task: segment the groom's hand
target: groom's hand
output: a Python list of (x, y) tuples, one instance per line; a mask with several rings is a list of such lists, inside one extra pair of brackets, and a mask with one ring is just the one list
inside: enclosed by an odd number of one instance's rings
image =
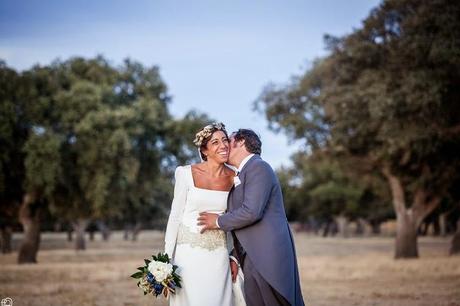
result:
[(198, 223), (196, 223), (200, 226), (203, 226), (200, 232), (203, 233), (207, 230), (217, 229), (216, 221), (219, 215), (218, 214), (203, 212), (201, 214), (200, 212), (198, 219)]

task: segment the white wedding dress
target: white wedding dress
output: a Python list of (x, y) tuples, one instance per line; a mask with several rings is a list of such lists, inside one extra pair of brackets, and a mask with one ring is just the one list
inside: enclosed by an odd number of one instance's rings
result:
[(179, 266), (177, 271), (182, 279), (181, 283), (182, 287), (177, 289), (176, 294), (170, 296), (170, 306), (233, 306), (231, 274), (229, 263), (229, 254), (225, 232), (218, 230), (213, 230), (200, 234), (200, 227), (196, 224), (200, 212), (223, 213), (227, 207), (228, 192), (204, 189), (195, 187), (190, 165), (177, 168), (175, 174), (176, 180), (172, 205), (165, 236), (165, 250), (173, 259), (173, 263)]

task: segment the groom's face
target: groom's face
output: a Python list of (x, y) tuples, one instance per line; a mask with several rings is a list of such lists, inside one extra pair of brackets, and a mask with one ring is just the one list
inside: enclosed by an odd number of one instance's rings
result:
[(242, 141), (239, 142), (235, 140), (234, 134), (231, 134), (229, 138), (229, 154), (228, 163), (232, 165), (236, 165), (237, 163), (238, 156), (240, 156), (243, 149), (244, 145)]
[(234, 164), (235, 164), (234, 160), (237, 152), (237, 148), (236, 143), (234, 136), (235, 135), (230, 135), (229, 142), (229, 155), (228, 162), (233, 165)]

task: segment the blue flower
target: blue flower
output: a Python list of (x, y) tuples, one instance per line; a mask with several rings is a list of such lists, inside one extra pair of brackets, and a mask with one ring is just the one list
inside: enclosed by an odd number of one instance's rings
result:
[(161, 283), (158, 283), (154, 284), (154, 289), (156, 294), (158, 295), (162, 293), (164, 287)]
[(149, 272), (148, 271), (147, 277), (147, 281), (152, 284), (156, 283), (155, 282), (155, 278), (153, 274)]

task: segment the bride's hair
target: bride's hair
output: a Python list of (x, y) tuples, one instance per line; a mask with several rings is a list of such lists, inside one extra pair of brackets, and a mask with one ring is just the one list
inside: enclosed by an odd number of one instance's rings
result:
[(206, 161), (207, 157), (202, 153), (202, 150), (205, 149), (207, 144), (211, 138), (214, 132), (218, 131), (222, 131), (228, 139), (228, 134), (223, 123), (213, 123), (204, 127), (197, 132), (195, 136), (194, 143), (198, 148), (201, 159)]

